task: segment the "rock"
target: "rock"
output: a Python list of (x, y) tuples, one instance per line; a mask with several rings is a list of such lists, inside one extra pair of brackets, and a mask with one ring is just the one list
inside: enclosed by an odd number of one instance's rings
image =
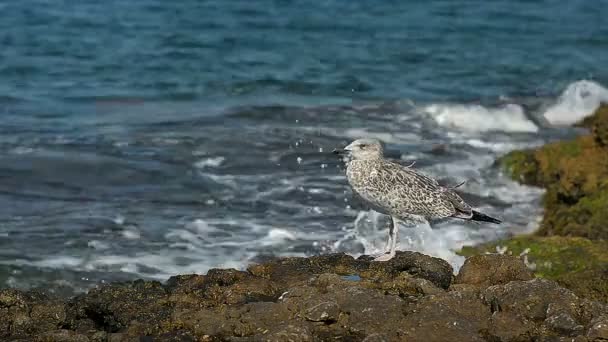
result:
[(35, 338), (35, 341), (46, 342), (89, 342), (90, 340), (86, 335), (80, 334), (69, 330), (63, 329), (55, 330), (46, 332), (39, 335)]
[(223, 312), (210, 309), (202, 309), (198, 310), (192, 310), (178, 311), (174, 312), (171, 321), (178, 327), (192, 333), (192, 334), (201, 338), (205, 336), (238, 336), (237, 331), (243, 331), (242, 324), (236, 319), (228, 316)]
[(514, 281), (504, 285), (497, 285), (488, 287), (484, 292), (484, 297), (487, 303), (496, 303), (499, 311), (511, 312), (526, 319), (538, 321), (542, 321), (547, 318), (548, 310), (551, 307), (553, 314), (564, 313), (577, 318), (580, 314), (578, 308), (582, 305), (582, 301), (570, 291), (561, 287), (555, 282), (544, 279), (537, 278), (529, 281)]
[(447, 289), (451, 283), (452, 275), (452, 268), (446, 261), (418, 253), (405, 251), (407, 252), (398, 252), (394, 258), (387, 262), (371, 262), (371, 258), (363, 257), (357, 260), (344, 254), (335, 254), (305, 258), (285, 258), (272, 261), (264, 264), (250, 266), (248, 270), (253, 275), (273, 280), (279, 279), (286, 283), (295, 283), (307, 280), (311, 274), (334, 273), (340, 275), (357, 275), (364, 279), (392, 279), (403, 271), (417, 278), (426, 279), (436, 286)]
[(421, 278), (417, 278), (406, 272), (403, 272), (393, 279), (393, 280), (381, 282), (380, 288), (386, 291), (386, 293), (394, 294), (402, 296), (413, 295), (429, 295), (442, 293), (444, 290), (438, 287), (428, 280)]
[(196, 342), (197, 338), (189, 332), (184, 330), (176, 330), (178, 331), (173, 331), (166, 333), (160, 334), (157, 339), (152, 339), (152, 341), (157, 341), (155, 340), (166, 342)]
[(260, 336), (260, 340), (271, 342), (296, 341), (300, 341), (304, 342), (315, 341), (314, 337), (308, 327), (304, 325), (286, 324), (288, 325), (281, 325), (270, 331), (267, 334)]
[(377, 290), (367, 289), (353, 286), (336, 293), (335, 297), (341, 311), (345, 313), (340, 319), (339, 323), (349, 327), (347, 332), (361, 336), (373, 333), (386, 333), (396, 338), (400, 329), (400, 323), (403, 317), (402, 309), (403, 311), (404, 302), (400, 297), (391, 295), (385, 295), (381, 292)]
[(369, 335), (363, 339), (363, 342), (388, 342), (389, 340), (387, 336), (386, 335), (377, 333), (374, 333)]
[(597, 341), (608, 340), (608, 316), (602, 316), (597, 318), (591, 322), (591, 326), (587, 332), (586, 337), (591, 341)]
[(545, 319), (544, 324), (546, 326), (550, 329), (561, 333), (570, 334), (583, 331), (584, 327), (575, 320), (572, 316), (564, 312), (562, 312), (557, 314), (550, 316)]
[(0, 333), (0, 338), (12, 335), (15, 336), (21, 336), (34, 335), (39, 332), (54, 330), (58, 328), (64, 323), (66, 316), (64, 304), (55, 299), (36, 291), (24, 292), (10, 289), (0, 290)]
[(556, 277), (556, 279), (561, 285), (570, 289), (579, 295), (590, 299), (608, 302), (608, 264), (598, 265), (595, 267), (589, 267), (589, 269), (584, 269), (578, 272), (569, 272)]
[(408, 305), (406, 312), (407, 318), (400, 327), (402, 334), (402, 339), (408, 341), (485, 341), (484, 337), (479, 332), (486, 330), (490, 314), (489, 308), (480, 298), (479, 294), (476, 290), (449, 291), (438, 295), (426, 296), (412, 305)]
[(486, 336), (488, 340), (497, 341), (527, 341), (532, 340), (532, 337), (538, 335), (538, 329), (532, 321), (517, 315), (514, 315), (499, 311), (495, 311), (492, 315), (487, 329)]
[[(461, 254), (468, 256), (494, 252), (499, 248), (504, 249), (506, 255), (520, 256), (533, 268), (536, 276), (556, 281), (561, 285), (573, 291), (576, 295), (593, 300), (608, 302), (608, 241), (596, 240), (574, 237), (555, 237), (520, 236), (511, 239), (494, 242), (474, 247), (463, 248)], [(455, 280), (459, 283), (460, 274)]]
[(467, 258), (458, 275), (456, 276), (455, 283), (467, 284), (485, 286), (504, 284), (516, 280), (529, 280), (533, 278), (533, 274), (520, 259), (511, 256), (498, 254), (484, 254), (477, 255)]
[(61, 326), (66, 319), (66, 315), (65, 304), (58, 302), (43, 302), (43, 303), (32, 305), (29, 315), (32, 321), (40, 331), (46, 331), (54, 329)]
[(87, 295), (82, 295), (73, 299), (68, 306), (66, 320), (70, 328), (79, 331), (84, 331), (92, 329), (97, 329), (109, 332), (117, 332), (124, 329), (134, 321), (142, 323), (139, 333), (143, 335), (157, 332), (160, 328), (154, 323), (170, 316), (169, 304), (162, 300), (166, 297), (166, 291), (159, 282), (154, 282), (139, 280), (134, 282), (118, 283), (91, 290)]
[(316, 256), (308, 258), (295, 257), (275, 259), (263, 264), (252, 265), (247, 269), (252, 275), (272, 280), (280, 279), (284, 283), (292, 284), (302, 281), (306, 281), (311, 275), (331, 272), (342, 275), (354, 274), (358, 274), (360, 270), (364, 269), (368, 267), (367, 263), (357, 262), (350, 256), (342, 253), (335, 254)]
[[(206, 275), (185, 275), (173, 277), (164, 284), (143, 280), (111, 284), (97, 288), (64, 302), (39, 293), (8, 290), (0, 290), (1, 339), (15, 341), (271, 341), (402, 341), (562, 341), (566, 338), (591, 339), (601, 338), (608, 311), (606, 305), (581, 298), (551, 281), (539, 279), (521, 281), (527, 275), (513, 257), (487, 256), (470, 260), (460, 276), (466, 282), (451, 284), (451, 268), (444, 261), (417, 253), (399, 252), (395, 261), (379, 263), (340, 255), (272, 260), (252, 267), (250, 272), (214, 269)], [(493, 274), (480, 276), (481, 265), (486, 265)]]
[(428, 256), (415, 252), (397, 252), (396, 256), (387, 262), (367, 262), (367, 269), (360, 271), (362, 277), (388, 277), (392, 278), (404, 272), (415, 277), (427, 280), (439, 288), (447, 289), (451, 283), (453, 275), (453, 269), (447, 262), (441, 259)]
[(264, 301), (273, 301), (277, 299), (281, 292), (280, 286), (274, 282), (269, 280), (252, 276), (245, 272), (240, 272), (233, 270), (229, 270), (229, 272), (225, 272), (213, 270), (212, 276), (207, 275), (204, 290), (204, 296), (214, 306), (222, 304), (243, 304), (251, 302)]
[(246, 304), (250, 302), (265, 301), (273, 301), (277, 299), (281, 292), (280, 286), (274, 282), (264, 278), (254, 276), (247, 272), (238, 271), (233, 269), (225, 270), (211, 269), (206, 276), (195, 275), (191, 275), (171, 277), (167, 282), (165, 288), (170, 294), (170, 301), (181, 307), (212, 307), (220, 305)]
[(315, 301), (308, 303), (308, 307), (304, 311), (304, 316), (307, 320), (315, 322), (333, 322), (337, 321), (340, 313), (340, 309), (338, 305), (335, 301), (330, 300), (326, 301)]

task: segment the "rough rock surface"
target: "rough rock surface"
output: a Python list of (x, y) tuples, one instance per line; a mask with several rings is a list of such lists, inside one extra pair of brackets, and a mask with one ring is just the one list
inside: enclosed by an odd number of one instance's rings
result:
[(504, 284), (514, 280), (529, 280), (533, 278), (533, 274), (520, 259), (515, 258), (499, 254), (489, 254), (485, 255), (476, 255), (467, 259), (461, 269), (456, 279), (455, 283), (465, 283), (475, 285), (486, 286), (498, 284)]
[(284, 258), (253, 266), (247, 271), (213, 269), (205, 275), (185, 275), (173, 277), (163, 284), (152, 281), (139, 281), (106, 285), (66, 301), (57, 300), (36, 292), (23, 292), (11, 289), (0, 290), (0, 340), (7, 341), (369, 341), (599, 341), (608, 336), (608, 309), (605, 304), (581, 298), (551, 280), (533, 279), (518, 258), (500, 255), (482, 255), (469, 259), (454, 283), (451, 267), (443, 260), (411, 252), (399, 252), (391, 262), (371, 262), (365, 257), (357, 259), (341, 254), (304, 258)]
[[(533, 236), (520, 236), (506, 240), (493, 242), (473, 247), (462, 248), (461, 254), (469, 256), (502, 250), (507, 255), (518, 256), (527, 263), (528, 267), (533, 269), (536, 276), (554, 280), (583, 298), (608, 302), (608, 241), (602, 240), (593, 240), (577, 237), (567, 237), (555, 236), (551, 237)], [(461, 278), (466, 272), (466, 268), (463, 268), (457, 278)], [(492, 273), (478, 273), (482, 276), (488, 276)], [(471, 257), (467, 262), (467, 264), (476, 259)]]

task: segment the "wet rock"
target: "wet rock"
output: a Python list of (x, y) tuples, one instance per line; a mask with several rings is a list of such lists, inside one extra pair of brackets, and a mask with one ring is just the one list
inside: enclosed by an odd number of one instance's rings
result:
[(367, 263), (357, 262), (352, 257), (342, 253), (318, 256), (307, 258), (298, 257), (282, 258), (272, 260), (263, 264), (253, 265), (247, 269), (253, 275), (271, 280), (275, 280), (279, 279), (288, 284), (292, 284), (307, 280), (312, 274), (333, 273), (345, 275), (350, 274), (357, 274), (362, 270), (368, 267)]
[(601, 316), (591, 321), (591, 326), (587, 332), (586, 337), (591, 341), (599, 341), (608, 340), (608, 316)]
[(506, 313), (500, 311), (496, 311), (492, 315), (490, 319), (489, 325), (485, 334), (487, 339), (493, 341), (530, 341), (533, 337), (538, 335), (538, 329), (533, 322), (520, 316)]
[(455, 283), (468, 284), (482, 286), (488, 286), (492, 285), (505, 284), (511, 281), (518, 280), (529, 280), (534, 277), (532, 273), (526, 266), (521, 259), (506, 255), (496, 254), (485, 254), (481, 255), (477, 255), (467, 258), (458, 275), (456, 276)]
[(593, 300), (608, 302), (608, 241), (592, 240), (576, 237), (563, 237), (557, 236), (549, 237), (527, 236), (520, 236), (506, 240), (494, 242), (474, 247), (463, 248), (461, 254), (467, 256), (495, 252), (498, 248), (503, 249), (505, 254), (515, 256), (522, 256), (519, 258), (525, 260), (529, 266), (534, 268), (535, 275), (541, 277), (557, 281), (560, 285), (573, 291), (576, 295)]
[(247, 272), (239, 271), (232, 269), (226, 270), (212, 269), (206, 276), (192, 275), (171, 277), (168, 281), (165, 287), (169, 295), (169, 300), (179, 308), (194, 308), (213, 307), (221, 305), (229, 305), (244, 304), (252, 302), (265, 301), (274, 301), (279, 297), (282, 292), (282, 288), (277, 283), (267, 279), (255, 276)]
[(111, 333), (107, 335), (107, 342), (140, 342), (138, 337), (130, 337), (126, 334), (122, 333)]
[(304, 316), (307, 320), (315, 322), (336, 322), (340, 313), (340, 309), (338, 305), (335, 301), (329, 300), (327, 301), (316, 301), (310, 302), (304, 312)]
[(81, 334), (65, 329), (55, 330), (46, 332), (39, 335), (33, 340), (43, 342), (88, 342), (91, 340), (85, 335)]
[(390, 341), (386, 335), (377, 333), (374, 333), (369, 335), (363, 339), (363, 342), (386, 342)]
[(459, 291), (451, 291), (436, 295), (425, 296), (414, 304), (408, 306), (405, 313), (407, 318), (400, 327), (403, 335), (402, 339), (408, 341), (481, 341), (485, 340), (480, 332), (487, 330), (488, 322), (491, 312), (488, 306), (482, 299), (477, 289), (463, 289)]
[(180, 275), (169, 278), (165, 284), (165, 289), (170, 293), (190, 293), (195, 292), (200, 289), (204, 288), (206, 276), (193, 274), (187, 275)]
[(572, 316), (565, 312), (561, 312), (550, 316), (545, 319), (544, 325), (550, 329), (554, 331), (562, 333), (569, 334), (580, 332), (585, 328), (575, 320)]
[(35, 304), (31, 306), (30, 316), (33, 324), (35, 324), (37, 329), (41, 331), (46, 331), (54, 329), (62, 325), (66, 318), (65, 304), (58, 302), (50, 301)]
[(425, 295), (438, 294), (444, 292), (445, 290), (438, 287), (428, 280), (421, 278), (417, 278), (406, 272), (402, 272), (392, 280), (384, 281), (380, 282), (379, 288), (383, 289), (387, 294), (394, 294), (402, 296), (413, 295)]
[[(206, 275), (187, 275), (172, 277), (165, 285), (152, 281), (140, 281), (110, 284), (90, 291), (64, 303), (41, 294), (9, 290), (0, 290), (0, 309), (4, 319), (0, 320), (0, 340), (27, 341), (284, 341), (328, 341), (332, 340), (355, 341), (552, 341), (601, 338), (608, 313), (606, 305), (581, 298), (551, 281), (539, 279), (522, 281), (526, 274), (507, 258), (487, 256), (469, 264), (462, 277), (469, 283), (451, 283), (451, 268), (443, 261), (416, 253), (401, 252), (394, 262), (379, 263), (337, 255), (309, 258), (292, 258), (272, 261), (252, 267), (250, 272), (231, 270), (212, 270)], [(494, 273), (490, 275), (466, 276), (475, 269), (472, 265), (487, 265)]]
[(341, 324), (349, 327), (349, 332), (359, 334), (384, 333), (392, 332), (391, 335), (400, 330), (400, 322), (403, 316), (402, 312), (404, 304), (404, 302), (399, 296), (385, 295), (378, 291), (374, 290), (356, 287), (351, 287), (342, 292), (336, 293), (336, 300), (341, 310), (345, 314), (339, 319)]
[(160, 334), (158, 340), (162, 341), (171, 342), (196, 342), (197, 338), (189, 332), (187, 331), (181, 330), (177, 330), (179, 331), (173, 331), (168, 333)]
[(68, 306), (68, 325), (78, 331), (85, 331), (93, 328), (109, 332), (116, 332), (127, 327), (133, 321), (148, 323), (140, 334), (153, 333), (156, 327), (153, 323), (169, 315), (169, 308), (163, 300), (166, 296), (166, 292), (159, 282), (154, 282), (138, 280), (133, 282), (125, 283), (119, 283), (91, 290), (88, 294), (76, 297)]
[(313, 274), (334, 273), (340, 275), (350, 275), (355, 274), (364, 279), (392, 279), (403, 271), (417, 278), (426, 279), (436, 286), (447, 290), (451, 282), (453, 269), (446, 261), (414, 252), (404, 251), (406, 252), (398, 252), (394, 258), (386, 262), (372, 262), (370, 257), (365, 256), (356, 260), (344, 254), (335, 254), (305, 258), (284, 258), (249, 267), (249, 272), (254, 275), (272, 280), (281, 279), (283, 283), (292, 284), (308, 280)]
[(561, 287), (555, 282), (544, 279), (536, 279), (527, 281), (516, 281), (503, 285), (497, 285), (487, 288), (484, 293), (485, 300), (489, 303), (495, 302), (498, 306), (499, 310), (512, 313), (530, 320), (542, 321), (547, 318), (547, 310), (551, 307), (554, 312), (562, 312), (575, 317), (579, 314), (577, 310), (581, 302), (579, 298), (570, 291)]
[(266, 334), (259, 336), (260, 340), (271, 342), (296, 341), (300, 341), (305, 342), (314, 341), (314, 337), (311, 332), (308, 326), (300, 324), (287, 324), (285, 325), (281, 325), (271, 330)]
[(24, 336), (57, 329), (64, 323), (66, 316), (64, 304), (37, 291), (25, 292), (10, 289), (0, 290), (0, 338), (11, 335), (16, 336)]
[(394, 258), (386, 262), (367, 262), (367, 269), (360, 273), (362, 277), (367, 277), (371, 278), (378, 277), (388, 277), (392, 278), (404, 272), (415, 277), (425, 279), (429, 281), (436, 286), (440, 288), (447, 289), (451, 283), (453, 275), (453, 269), (447, 262), (441, 259), (428, 256), (415, 252), (398, 252)]

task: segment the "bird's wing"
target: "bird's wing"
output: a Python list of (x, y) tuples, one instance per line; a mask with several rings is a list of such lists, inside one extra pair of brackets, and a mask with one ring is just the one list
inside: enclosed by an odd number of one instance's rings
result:
[(442, 188), (436, 180), (423, 174), (417, 172), (413, 169), (409, 167), (405, 167), (399, 164), (391, 162), (386, 162), (379, 168), (384, 175), (382, 176), (394, 179), (397, 186), (402, 186), (415, 189), (426, 192), (431, 192), (436, 191)]
[(374, 167), (365, 186), (365, 199), (376, 207), (387, 208), (384, 210), (397, 214), (410, 214), (428, 217), (447, 217), (453, 215), (455, 211), (455, 207), (450, 199), (454, 196), (445, 193), (447, 189), (439, 185), (437, 181), (413, 170), (391, 162), (385, 162)]
[(453, 189), (449, 188), (443, 188), (443, 197), (449, 201), (454, 207), (457, 212), (455, 215), (456, 216), (464, 218), (471, 218), (473, 214), (472, 207), (463, 200)]
[(417, 172), (413, 169), (404, 167), (398, 164), (391, 163), (391, 168), (395, 168), (395, 172), (397, 172), (404, 177), (407, 177), (409, 181), (404, 182), (404, 186), (412, 187), (416, 190), (425, 192), (433, 195), (434, 198), (438, 198), (440, 202), (446, 201), (450, 203), (453, 207), (461, 216), (470, 217), (472, 214), (472, 209), (453, 189), (464, 184), (464, 182), (454, 187), (446, 187), (442, 186), (434, 179), (423, 174)]

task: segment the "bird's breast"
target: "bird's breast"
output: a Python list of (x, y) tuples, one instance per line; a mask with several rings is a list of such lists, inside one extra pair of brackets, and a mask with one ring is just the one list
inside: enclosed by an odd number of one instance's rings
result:
[(368, 183), (371, 177), (377, 176), (377, 171), (370, 167), (367, 162), (361, 161), (351, 161), (348, 166), (347, 171), (347, 176), (348, 180), (352, 187), (356, 188), (358, 187), (365, 186), (366, 183)]

